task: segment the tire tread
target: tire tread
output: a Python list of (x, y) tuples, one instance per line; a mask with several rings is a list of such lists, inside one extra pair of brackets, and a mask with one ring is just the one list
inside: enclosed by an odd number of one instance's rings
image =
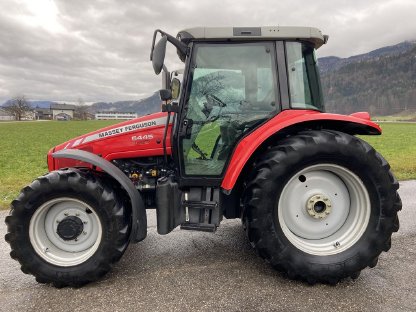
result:
[[(110, 270), (113, 264), (119, 260), (128, 246), (129, 233), (130, 225), (121, 200), (118, 199), (114, 191), (102, 180), (91, 172), (71, 168), (51, 172), (33, 181), (30, 185), (23, 188), (19, 196), (11, 204), (10, 215), (6, 217), (7, 231), (5, 238), (11, 247), (10, 256), (21, 264), (22, 273), (34, 275), (38, 283), (51, 283), (54, 287), (61, 288), (66, 286), (79, 287), (87, 283), (98, 280)], [(39, 268), (38, 257), (32, 247), (28, 238), (28, 228), (22, 230), (21, 224), (24, 219), (28, 223), (32, 215), (37, 208), (33, 203), (36, 198), (48, 195), (52, 192), (61, 190), (65, 188), (74, 192), (86, 192), (99, 199), (100, 207), (104, 207), (103, 215), (108, 218), (115, 228), (105, 251), (94, 255), (94, 261), (83, 263), (77, 266), (90, 265), (90, 269), (85, 267), (83, 276), (72, 275), (61, 277), (46, 273), (44, 268)]]
[[(402, 204), (397, 192), (399, 184), (390, 171), (390, 167), (386, 160), (367, 143), (359, 138), (340, 132), (331, 130), (323, 130), (321, 131), (306, 131), (287, 138), (275, 145), (270, 147), (262, 157), (256, 160), (255, 166), (246, 184), (246, 188), (243, 195), (243, 202), (246, 231), (247, 236), (251, 244), (262, 258), (280, 272), (284, 272), (289, 278), (302, 280), (310, 284), (321, 283), (336, 284), (345, 277), (358, 278), (361, 270), (367, 267), (374, 267), (377, 263), (379, 254), (383, 251), (389, 251), (391, 244), (391, 234), (399, 230), (399, 220), (396, 212), (401, 210)], [(297, 158), (313, 156), (314, 146), (324, 149), (329, 149), (335, 145), (341, 145), (347, 148), (351, 147), (359, 151), (369, 160), (376, 160), (380, 168), (382, 180), (378, 186), (384, 190), (391, 190), (387, 192), (380, 192), (380, 200), (383, 204), (380, 221), (383, 233), (374, 234), (370, 238), (374, 243), (372, 247), (365, 251), (358, 253), (356, 257), (348, 263), (335, 263), (328, 266), (329, 270), (323, 271), (321, 265), (313, 263), (306, 265), (301, 261), (278, 239), (271, 239), (270, 233), (275, 233), (273, 222), (266, 222), (274, 217), (270, 217), (270, 209), (264, 202), (273, 200), (265, 195), (264, 188), (270, 188), (270, 179), (276, 179), (283, 176), (287, 168), (296, 164)]]

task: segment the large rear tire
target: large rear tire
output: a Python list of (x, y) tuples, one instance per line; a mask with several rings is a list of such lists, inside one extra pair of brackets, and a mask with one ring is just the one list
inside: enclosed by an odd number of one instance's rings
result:
[(103, 180), (89, 172), (76, 169), (66, 169), (52, 172), (35, 180), (28, 186), (24, 188), (18, 198), (12, 202), (12, 208), (10, 214), (6, 219), (8, 230), (6, 240), (10, 245), (12, 250), (10, 254), (12, 258), (18, 260), (24, 273), (34, 275), (37, 281), (43, 283), (52, 283), (55, 287), (72, 286), (79, 286), (97, 280), (109, 271), (113, 263), (120, 259), (128, 245), (130, 228), (129, 219), (125, 208), (112, 189), (107, 186)]
[(254, 171), (248, 182), (244, 195), (244, 212), (249, 240), (261, 256), (269, 262), (278, 270), (287, 274), (290, 278), (303, 280), (312, 284), (318, 282), (334, 284), (346, 277), (356, 278), (362, 269), (375, 266), (380, 252), (389, 250), (391, 245), (391, 235), (400, 228), (397, 213), (401, 208), (401, 202), (397, 192), (398, 184), (391, 172), (388, 164), (370, 145), (356, 137), (336, 131), (306, 131), (285, 139), (278, 146), (272, 147), (256, 162)]

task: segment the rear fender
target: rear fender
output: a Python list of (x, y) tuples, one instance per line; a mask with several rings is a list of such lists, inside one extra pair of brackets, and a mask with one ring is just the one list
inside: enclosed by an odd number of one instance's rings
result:
[(371, 121), (368, 113), (362, 112), (349, 115), (340, 115), (307, 110), (286, 110), (277, 115), (243, 138), (236, 147), (231, 158), (223, 180), (221, 186), (226, 193), (230, 193), (237, 181), (245, 166), (251, 164), (250, 160), (254, 157), (255, 153), (263, 147), (273, 143), (278, 138), (293, 134), (306, 129), (330, 129), (339, 131), (354, 135), (359, 134), (377, 135), (381, 134), (381, 128), (375, 123)]
[(130, 237), (130, 241), (134, 243), (143, 240), (147, 234), (147, 218), (144, 204), (141, 196), (129, 178), (117, 167), (108, 161), (92, 153), (83, 150), (65, 149), (54, 153), (53, 152), (52, 157), (57, 158), (66, 158), (78, 160), (88, 163), (100, 168), (120, 183), (120, 184), (126, 191), (130, 197), (132, 209), (132, 227)]

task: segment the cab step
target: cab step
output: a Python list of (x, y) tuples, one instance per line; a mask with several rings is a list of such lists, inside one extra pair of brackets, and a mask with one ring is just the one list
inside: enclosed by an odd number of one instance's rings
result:
[(217, 228), (218, 227), (214, 224), (198, 223), (182, 223), (180, 227), (180, 229), (185, 230), (199, 231), (206, 232), (215, 232)]
[(184, 207), (200, 209), (210, 209), (212, 210), (217, 208), (218, 206), (218, 202), (214, 201), (192, 201), (186, 200), (182, 202), (182, 206)]
[(207, 187), (205, 188), (190, 188), (188, 192), (184, 192), (181, 205), (185, 215), (185, 220), (181, 224), (181, 229), (188, 230), (208, 232), (215, 232), (221, 220), (221, 214), (219, 202), (219, 189)]

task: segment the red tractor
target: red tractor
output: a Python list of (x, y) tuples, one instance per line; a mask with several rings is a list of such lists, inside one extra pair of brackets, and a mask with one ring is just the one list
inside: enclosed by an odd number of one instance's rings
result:
[[(261, 257), (290, 278), (303, 280), (312, 284), (317, 282), (333, 284), (346, 277), (357, 278), (362, 269), (375, 266), (381, 252), (390, 250), (392, 233), (399, 229), (398, 212), (401, 208), (401, 201), (397, 192), (399, 186), (386, 160), (369, 145), (354, 135), (381, 135), (381, 128), (371, 121), (368, 113), (341, 115), (325, 113), (315, 51), (328, 40), (318, 29), (306, 27), (230, 27), (226, 28), (193, 28), (179, 32), (176, 38), (160, 30), (154, 32), (151, 58), (155, 74), (163, 73), (164, 89), (160, 91), (162, 112), (120, 123), (70, 140), (51, 149), (47, 156), (49, 173), (31, 182), (12, 203), (11, 214), (5, 219), (9, 229), (5, 239), (11, 244), (11, 257), (19, 261), (23, 272), (34, 275), (39, 283), (51, 283), (56, 287), (81, 285), (99, 279), (120, 259), (129, 244), (142, 241), (147, 235), (146, 209), (155, 208), (157, 213), (157, 232), (166, 235), (179, 225), (181, 229), (214, 232), (223, 218), (241, 218), (248, 239)], [(182, 82), (177, 77), (177, 72), (169, 73), (164, 63), (167, 41), (174, 45), (184, 66)], [(162, 38), (154, 45), (158, 33)]]

